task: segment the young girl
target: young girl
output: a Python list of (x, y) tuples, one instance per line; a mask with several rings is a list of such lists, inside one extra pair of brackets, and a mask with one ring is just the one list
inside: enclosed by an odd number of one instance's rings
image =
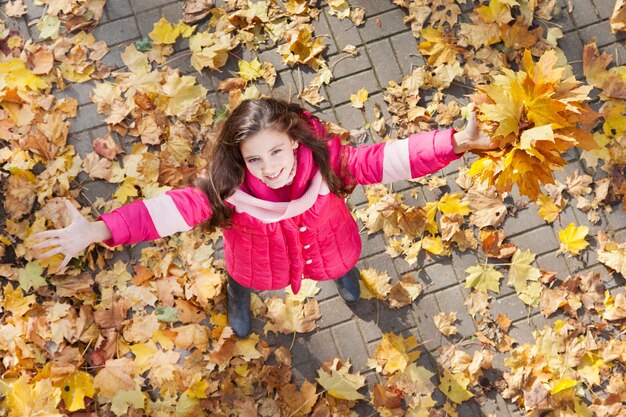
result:
[(136, 201), (102, 216), (96, 222), (89, 222), (66, 200), (73, 222), (66, 228), (38, 233), (35, 238), (48, 238), (36, 245), (34, 249), (50, 248), (41, 258), (61, 253), (65, 255), (60, 270), (66, 267), (70, 259), (92, 243), (102, 241), (110, 246), (146, 241), (188, 230), (205, 221), (210, 227), (223, 227), (225, 261), (228, 278), (228, 297), (227, 310), (229, 323), (238, 337), (246, 337), (250, 331), (250, 290), (276, 290), (290, 285), (294, 293), (298, 292), (302, 279), (335, 280), (340, 295), (349, 305), (359, 300), (359, 273), (355, 266), (360, 256), (361, 242), (358, 227), (345, 203), (345, 198), (357, 184), (387, 183), (419, 177), (441, 169), (470, 149), (486, 149), (491, 147), (489, 137), (480, 130), (473, 115), (463, 131), (436, 131), (411, 135), (408, 139), (355, 147), (342, 145), (338, 136), (330, 136), (319, 120), (296, 104), (268, 98), (243, 101), (225, 121), (212, 153), (206, 176), (198, 180), (193, 187), (168, 191), (160, 197)]

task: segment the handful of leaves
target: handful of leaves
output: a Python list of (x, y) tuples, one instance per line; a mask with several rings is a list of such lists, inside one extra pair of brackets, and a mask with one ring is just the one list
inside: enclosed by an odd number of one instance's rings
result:
[(586, 150), (596, 149), (597, 145), (588, 129), (580, 129), (581, 125), (590, 126), (598, 115), (585, 103), (592, 88), (577, 81), (574, 76), (563, 79), (564, 68), (555, 67), (558, 58), (553, 50), (544, 53), (536, 64), (533, 60), (531, 54), (527, 49), (522, 59), (523, 69), (517, 72), (504, 68), (501, 74), (494, 75), (492, 84), (476, 86), (479, 92), (474, 97), (479, 117), (498, 148), (480, 153), (480, 157), (472, 164), (469, 174), (495, 186), (500, 193), (510, 191), (513, 184), (517, 184), (521, 193), (536, 201), (541, 192), (539, 184), (554, 184), (553, 171), (563, 168), (566, 162), (561, 155), (576, 145)]

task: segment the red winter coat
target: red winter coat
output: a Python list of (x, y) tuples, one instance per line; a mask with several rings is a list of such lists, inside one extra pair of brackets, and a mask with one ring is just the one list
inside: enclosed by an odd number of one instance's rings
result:
[[(247, 171), (244, 181), (227, 202), (233, 209), (232, 228), (223, 231), (226, 268), (230, 275), (243, 286), (259, 290), (276, 290), (290, 285), (296, 294), (304, 277), (319, 280), (337, 279), (355, 266), (360, 256), (361, 242), (358, 227), (344, 200), (330, 192), (313, 161), (310, 149), (300, 145), (298, 149), (296, 175), (292, 183), (278, 190), (271, 189)], [(340, 175), (343, 161), (358, 184), (388, 183), (419, 177), (437, 171), (459, 157), (452, 149), (452, 130), (415, 134), (404, 140), (354, 147), (341, 144), (338, 136), (328, 142), (331, 166)], [(163, 196), (131, 203), (101, 217), (112, 233), (112, 238), (105, 243), (111, 246), (150, 240), (187, 230), (210, 218), (211, 210), (207, 196), (198, 188), (188, 187), (182, 189), (167, 191)], [(310, 118), (316, 134), (324, 135), (324, 129), (315, 118)]]

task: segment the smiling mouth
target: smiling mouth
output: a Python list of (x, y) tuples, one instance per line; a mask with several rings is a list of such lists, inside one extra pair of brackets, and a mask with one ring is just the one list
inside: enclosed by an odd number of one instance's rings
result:
[(276, 180), (282, 173), (284, 169), (282, 169), (274, 176), (270, 176), (266, 175), (265, 177), (270, 180)]

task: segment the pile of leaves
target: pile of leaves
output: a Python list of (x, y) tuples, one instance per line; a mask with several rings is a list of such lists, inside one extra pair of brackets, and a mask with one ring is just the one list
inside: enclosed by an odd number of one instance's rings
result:
[[(427, 256), (439, 259), (457, 252), (476, 251), (481, 261), (465, 270), (466, 306), (477, 328), (474, 351), (464, 351), (457, 334), (455, 311), (444, 311), (432, 319), (448, 342), (438, 349), (437, 374), (418, 363), (426, 348), (415, 337), (384, 333), (365, 369), (353, 369), (349, 358), (336, 358), (320, 365), (315, 381), (302, 381), (294, 372), (294, 359), (286, 346), (271, 347), (265, 335), (313, 332), (321, 315), (314, 282), (306, 281), (298, 295), (252, 297), (253, 314), (265, 322), (263, 334), (237, 340), (226, 322), (223, 264), (213, 257), (219, 234), (195, 230), (130, 250), (93, 245), (62, 274), (56, 272), (62, 256), (37, 261), (32, 249), (34, 233), (68, 225), (62, 198), (68, 198), (90, 219), (139, 198), (149, 198), (183, 185), (206, 165), (205, 153), (225, 117), (245, 98), (257, 97), (275, 85), (276, 69), (270, 62), (237, 60), (239, 72), (219, 83), (216, 103), (193, 75), (184, 75), (171, 64), (187, 59), (199, 74), (219, 71), (243, 49), (254, 52), (271, 47), (286, 67), (312, 69), (316, 75), (296, 95), (314, 107), (325, 100), (321, 86), (333, 83), (324, 34), (315, 34), (313, 24), (322, 10), (311, 0), (267, 1), (228, 0), (219, 8), (210, 0), (187, 0), (182, 22), (157, 21), (146, 39), (122, 47), (123, 67), (113, 72), (101, 62), (109, 48), (90, 34), (102, 16), (105, 0), (42, 0), (43, 15), (31, 23), (39, 30), (38, 40), (23, 37), (12, 25), (27, 12), (22, 0), (12, 0), (2, 6), (9, 20), (0, 22), (0, 180), (3, 191), (0, 277), (0, 414), (12, 416), (55, 415), (350, 415), (357, 404), (367, 402), (382, 415), (457, 415), (456, 406), (473, 398), (482, 404), (493, 389), (528, 413), (616, 416), (623, 412), (626, 352), (622, 329), (626, 319), (626, 302), (622, 293), (606, 289), (609, 274), (626, 275), (626, 246), (603, 232), (591, 237), (587, 226), (570, 223), (559, 228), (560, 253), (580, 257), (594, 250), (608, 274), (584, 273), (567, 278), (536, 267), (536, 255), (506, 239), (502, 226), (506, 218), (534, 204), (547, 224), (559, 221), (569, 202), (598, 224), (605, 211), (622, 210), (626, 203), (625, 154), (626, 81), (624, 68), (613, 66), (609, 54), (599, 52), (594, 43), (586, 45), (582, 59), (587, 86), (574, 78), (558, 43), (563, 31), (548, 22), (563, 12), (554, 1), (489, 0), (480, 2), (460, 21), (462, 0), (393, 0), (408, 11), (405, 22), (419, 41), (418, 50), (427, 61), (401, 80), (391, 81), (384, 94), (390, 120), (376, 102), (374, 119), (367, 124), (376, 139), (387, 140), (450, 124), (468, 109), (448, 89), (475, 85), (477, 112), (500, 149), (482, 154), (470, 169), (460, 168), (455, 185), (438, 176), (418, 180), (423, 186), (401, 194), (381, 185), (366, 188), (367, 206), (355, 212), (370, 233), (382, 232), (388, 237), (387, 253), (414, 265)], [(566, 314), (552, 325), (536, 330), (533, 343), (518, 344), (510, 334), (511, 319), (492, 311), (492, 293), (500, 293), (503, 278), (523, 303), (545, 315)], [(399, 309), (418, 301), (424, 287), (411, 273), (394, 282), (385, 271), (362, 270), (362, 295)], [(93, 81), (90, 97), (109, 130), (78, 150), (67, 140), (79, 103), (61, 93), (69, 84)], [(366, 11), (343, 0), (329, 0), (328, 14), (361, 25)], [(552, 172), (565, 166), (573, 147), (581, 147), (587, 173), (572, 172), (561, 183)], [(617, 31), (626, 28), (624, 3), (618, 0), (610, 25)], [(364, 88), (349, 97), (355, 109), (363, 109), (370, 96)], [(110, 191), (111, 198), (90, 200), (86, 191), (95, 184)], [(587, 103), (592, 87), (601, 92), (597, 115)], [(360, 52), (349, 44), (336, 59), (348, 59)], [(505, 355), (506, 372), (493, 368), (494, 356)], [(373, 372), (378, 379), (366, 387), (365, 370)], [(511, 196), (514, 185), (532, 201)], [(347, 132), (329, 124), (328, 129), (348, 138)], [(175, 52), (185, 38), (190, 51)], [(435, 197), (419, 205), (425, 190)]]

